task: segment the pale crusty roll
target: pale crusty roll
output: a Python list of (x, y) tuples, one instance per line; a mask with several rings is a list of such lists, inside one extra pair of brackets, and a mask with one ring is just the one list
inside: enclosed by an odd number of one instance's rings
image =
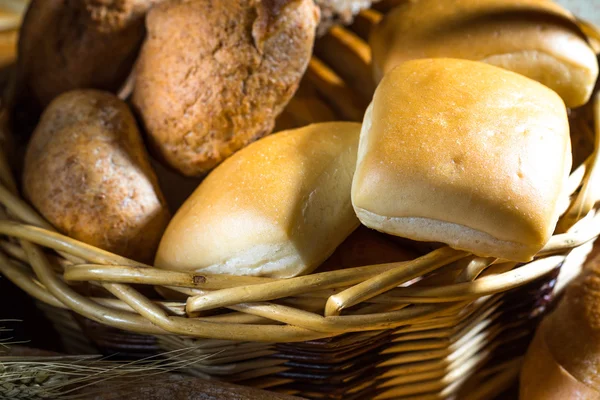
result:
[(373, 55), (374, 73), (378, 81), (384, 73), (404, 61), (419, 58), (450, 57), (482, 61), (520, 73), (544, 84), (556, 91), (569, 107), (581, 106), (590, 98), (598, 73), (598, 64), (594, 52), (575, 23), (572, 15), (558, 5), (548, 0), (457, 0), (453, 1), (419, 0), (401, 5), (389, 13), (374, 30), (370, 39)]
[(409, 61), (392, 70), (383, 78), (367, 111), (362, 128), (357, 166), (352, 189), (352, 202), (359, 218), (364, 225), (387, 233), (420, 241), (439, 242), (480, 255), (527, 262), (547, 242), (557, 222), (563, 190), (571, 165), (569, 129), (565, 105), (557, 94), (543, 85), (515, 73), (479, 62), (440, 58)]
[(93, 90), (78, 90), (65, 93), (56, 98), (46, 109), (27, 147), (23, 176), (23, 191), (25, 196), (48, 221), (61, 232), (73, 238), (103, 249), (140, 261), (150, 263), (154, 257), (156, 249), (170, 218), (170, 214), (150, 162), (134, 117), (125, 103), (110, 93)]
[(584, 400), (600, 399), (600, 269), (599, 260), (597, 256), (578, 279), (568, 287), (556, 310), (544, 320), (539, 327), (533, 342), (528, 350), (521, 373), (520, 396), (521, 400)]
[(285, 131), (253, 143), (227, 160), (210, 174), (177, 212), (162, 238), (154, 265), (161, 268), (256, 276), (289, 277), (310, 272), (331, 255), (337, 247), (359, 224), (350, 201), (351, 180), (355, 167), (360, 123), (321, 123), (294, 130)]

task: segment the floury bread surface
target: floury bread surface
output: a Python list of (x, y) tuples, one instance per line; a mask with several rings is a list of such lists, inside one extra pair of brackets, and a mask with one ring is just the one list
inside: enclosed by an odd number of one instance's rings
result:
[(518, 261), (528, 261), (549, 240), (558, 219), (563, 189), (571, 167), (569, 128), (564, 104), (558, 95), (543, 85), (515, 73), (479, 62), (441, 58), (409, 61), (390, 71), (381, 82), (363, 121), (357, 166), (352, 189), (352, 201), (358, 217), (364, 225), (391, 234), (416, 240), (446, 243), (453, 247), (483, 256), (490, 256)]
[(360, 123), (319, 123), (295, 130), (281, 132), (256, 142), (232, 156), (210, 174), (179, 210), (168, 227), (159, 247), (155, 265), (161, 268), (256, 276), (289, 277), (310, 272), (328, 258), (336, 248), (360, 224), (351, 206), (350, 192), (353, 173), (355, 169)]

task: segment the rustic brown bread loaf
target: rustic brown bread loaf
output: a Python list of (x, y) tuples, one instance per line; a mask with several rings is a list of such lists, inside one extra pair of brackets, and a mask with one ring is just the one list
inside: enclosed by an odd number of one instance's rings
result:
[(170, 217), (168, 210), (132, 114), (125, 103), (112, 94), (93, 90), (79, 90), (66, 93), (55, 99), (46, 110), (28, 145), (26, 157), (23, 184), (25, 195), (47, 220), (59, 230), (71, 237), (106, 250), (140, 261), (152, 262), (157, 245)]
[(229, 156), (249, 143), (270, 133), (276, 119), (296, 90), (310, 58), (318, 19), (318, 10), (312, 0), (205, 0), (189, 1), (175, 0), (153, 8), (147, 18), (148, 37), (143, 47), (138, 64), (133, 100), (149, 135), (151, 145), (159, 157), (173, 168), (188, 176), (203, 175)]

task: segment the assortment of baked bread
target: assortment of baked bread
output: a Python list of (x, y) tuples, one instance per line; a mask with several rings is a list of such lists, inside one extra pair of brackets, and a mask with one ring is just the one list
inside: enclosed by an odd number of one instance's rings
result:
[[(161, 268), (284, 278), (312, 272), (349, 241), (360, 224), (382, 233), (368, 233), (367, 243), (394, 243), (390, 236), (416, 241), (441, 243), (481, 256), (521, 262), (530, 261), (549, 240), (568, 201), (566, 183), (573, 164), (568, 109), (588, 103), (598, 76), (597, 56), (571, 14), (549, 0), (414, 1), (399, 5), (379, 22), (370, 37), (375, 93), (362, 122), (326, 122), (272, 134), (276, 120), (296, 92), (311, 57), (315, 39), (331, 20), (347, 20), (371, 1), (299, 0), (160, 0), (100, 1), (32, 0), (20, 37), (14, 108), (42, 114), (28, 144), (23, 175), (23, 191), (27, 199), (57, 229), (73, 238)], [(559, 357), (570, 352), (547, 354), (565, 339), (538, 333), (537, 344), (557, 365), (544, 363), (558, 375), (567, 367), (569, 385), (599, 390), (589, 378), (593, 360), (585, 355), (575, 367)], [(197, 187), (180, 208), (168, 207), (171, 190), (161, 190), (154, 166), (191, 179)], [(581, 285), (574, 287), (552, 319), (544, 323), (543, 332), (587, 294), (597, 278), (591, 273)], [(533, 389), (526, 385), (523, 398), (535, 398)], [(595, 349), (581, 347), (578, 354), (599, 354)], [(593, 323), (593, 307), (580, 311)], [(528, 376), (539, 376), (541, 368), (532, 367)], [(529, 367), (540, 360), (528, 359)]]

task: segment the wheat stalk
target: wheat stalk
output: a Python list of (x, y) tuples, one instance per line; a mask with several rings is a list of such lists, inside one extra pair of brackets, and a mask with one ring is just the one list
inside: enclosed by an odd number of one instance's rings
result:
[[(4, 338), (2, 335), (7, 332), (12, 332), (12, 329), (10, 329), (0, 325), (0, 350), (3, 348), (7, 349), (9, 345), (15, 345), (28, 343), (28, 341), (15, 341), (13, 337)], [(2, 319), (1, 318), (0, 323), (7, 322), (22, 322), (21, 320), (13, 319)], [(2, 382), (0, 379), (0, 383)]]
[[(94, 356), (23, 357), (0, 356), (0, 399), (78, 399), (87, 398), (93, 394), (99, 394), (121, 388), (133, 387), (135, 380), (146, 379), (151, 376), (171, 372), (185, 368), (208, 357), (194, 357), (190, 359), (186, 357), (187, 353), (193, 352), (195, 348), (181, 349), (140, 360), (129, 362), (112, 361)], [(98, 384), (110, 381), (110, 387)]]

